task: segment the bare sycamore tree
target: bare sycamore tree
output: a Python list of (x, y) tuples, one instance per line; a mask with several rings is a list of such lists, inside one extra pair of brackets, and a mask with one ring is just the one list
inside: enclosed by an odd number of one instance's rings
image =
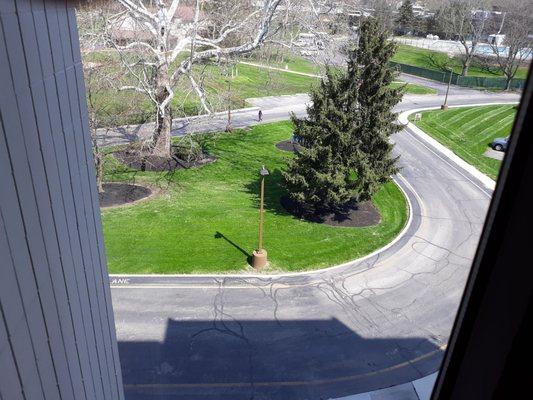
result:
[(505, 35), (502, 47), (495, 44), (490, 44), (498, 68), (504, 75), (506, 79), (506, 90), (510, 89), (511, 82), (520, 66), (532, 55), (533, 40), (529, 37), (529, 32), (533, 24), (533, 4), (528, 0), (505, 0), (500, 6), (504, 16), (501, 22), (499, 32)]
[(270, 38), (267, 42), (289, 49), (297, 48), (301, 47), (300, 40), (300, 34), (317, 34), (322, 33), (326, 29), (322, 19), (332, 10), (332, 5), (323, 0), (304, 0), (300, 1), (284, 1), (279, 11), (279, 15), (280, 25), (275, 38)]
[(427, 52), (426, 59), (429, 65), (436, 69), (446, 73), (450, 72), (451, 73), (456, 65), (458, 65), (455, 58), (454, 59), (453, 53), (447, 53), (447, 57), (443, 57), (441, 53), (433, 52)]
[(106, 105), (99, 100), (99, 95), (102, 91), (102, 87), (109, 85), (108, 76), (105, 72), (105, 67), (98, 63), (85, 63), (84, 67), (84, 71), (86, 86), (88, 114), (89, 122), (96, 173), (96, 181), (99, 194), (104, 192), (103, 183), (103, 157), (100, 146), (103, 139), (105, 141), (105, 135), (99, 135), (99, 128), (103, 125), (108, 125), (106, 120), (104, 123), (101, 119), (106, 112)]
[(439, 22), (442, 26), (444, 31), (450, 38), (458, 40), (462, 46), (462, 53), (460, 59), (462, 68), (461, 75), (466, 76), (471, 63), (475, 56), (476, 50), (486, 31), (488, 17), (485, 12), (487, 8), (486, 0), (448, 0), (443, 4), (438, 13)]
[(392, 32), (394, 28), (395, 24), (396, 14), (395, 15), (396, 7), (396, 2), (392, 0), (369, 0), (368, 3), (373, 9), (373, 16), (380, 21), (380, 26), (382, 26), (384, 30)]
[(297, 1), (285, 0), (279, 10), (279, 18), (280, 24), (275, 36), (264, 41), (270, 45), (263, 55), (267, 58), (272, 55), (272, 50), (279, 50), (278, 55), (297, 53), (312, 61), (316, 66), (332, 63), (341, 44), (331, 38), (330, 31), (335, 28), (339, 17), (338, 10), (346, 10), (346, 0), (331, 1), (327, 0), (301, 0)]
[(110, 151), (103, 152), (102, 149), (107, 145), (112, 143), (112, 136), (113, 130), (127, 115), (134, 106), (131, 102), (124, 104), (118, 109), (111, 104), (108, 99), (109, 91), (109, 87), (113, 86), (114, 82), (121, 78), (122, 72), (116, 62), (109, 58), (103, 58), (98, 61), (90, 61), (84, 62), (84, 73), (87, 99), (88, 117), (95, 163), (97, 185), (99, 193), (104, 192), (103, 178), (104, 172), (104, 158), (105, 154), (110, 154)]
[(131, 84), (122, 86), (120, 90), (131, 90), (147, 95), (155, 106), (156, 124), (150, 147), (151, 154), (166, 157), (171, 157), (170, 136), (172, 119), (171, 112), (171, 102), (174, 97), (176, 87), (187, 83), (197, 96), (204, 111), (208, 113), (212, 111), (201, 80), (196, 77), (192, 66), (212, 60), (225, 59), (248, 53), (262, 45), (277, 30), (273, 27), (278, 17), (278, 8), (282, 0), (260, 0), (256, 1), (234, 0), (117, 0), (122, 7), (109, 21), (108, 30), (111, 45), (117, 50), (124, 67), (131, 78)]
[[(110, 57), (100, 57), (94, 60), (84, 60), (83, 66), (87, 99), (88, 116), (96, 174), (96, 180), (99, 193), (104, 192), (103, 179), (104, 156), (101, 149), (105, 144), (111, 126), (115, 126), (122, 117), (122, 113), (111, 107), (107, 97), (107, 91), (122, 74), (121, 70)], [(105, 47), (104, 29), (107, 12), (105, 4), (101, 3), (96, 7), (92, 4), (81, 6), (78, 10), (78, 21), (81, 49), (84, 54), (99, 50)], [(123, 110), (128, 108), (124, 106)]]

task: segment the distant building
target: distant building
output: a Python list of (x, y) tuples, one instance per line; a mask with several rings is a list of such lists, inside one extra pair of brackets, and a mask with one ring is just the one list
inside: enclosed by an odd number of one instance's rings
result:
[(324, 43), (324, 39), (327, 35), (327, 32), (318, 32), (314, 33), (300, 33), (297, 40), (294, 44), (301, 48), (300, 52), (302, 56), (310, 56), (318, 54), (318, 51), (324, 49), (325, 45)]
[(488, 36), (487, 42), (492, 45), (497, 46), (502, 46), (505, 39), (505, 35), (503, 34), (492, 34)]
[[(118, 43), (125, 44), (139, 40), (147, 42), (151, 42), (154, 36), (147, 23), (136, 19), (127, 14), (122, 15), (111, 20), (110, 23), (111, 27), (110, 32), (113, 39)], [(183, 34), (181, 31), (183, 24), (193, 23), (195, 16), (195, 7), (188, 5), (180, 5), (176, 11), (178, 18), (174, 20), (174, 25), (170, 27), (168, 34), (169, 40), (171, 44), (175, 43)], [(158, 10), (154, 7), (147, 7), (152, 14), (157, 14)], [(204, 17), (203, 12), (200, 12), (200, 21)]]
[(415, 3), (412, 7), (413, 13), (415, 17), (418, 16), (425, 16), (427, 12), (427, 11), (426, 7), (418, 3)]

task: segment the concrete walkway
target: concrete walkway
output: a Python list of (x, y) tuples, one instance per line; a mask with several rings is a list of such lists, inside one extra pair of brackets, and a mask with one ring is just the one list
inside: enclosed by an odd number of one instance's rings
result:
[[(258, 63), (248, 62), (241, 61), (240, 64), (247, 65), (270, 70), (278, 71), (286, 73), (317, 78), (323, 78), (323, 75), (302, 72), (278, 67), (274, 67)], [(399, 76), (403, 79), (399, 81), (393, 81), (397, 83), (402, 83), (404, 82), (417, 84), (430, 87), (437, 88), (436, 86), (431, 86), (425, 82), (420, 81), (421, 83), (413, 81), (409, 82), (411, 75), (403, 74)], [(441, 84), (437, 82), (437, 85), (441, 85)], [(442, 87), (438, 87), (440, 89)], [(405, 79), (403, 78), (408, 77)]]
[(244, 65), (253, 66), (259, 68), (270, 70), (278, 71), (291, 74), (304, 76), (318, 78), (322, 78), (323, 76), (321, 75), (296, 71), (288, 69), (266, 65), (263, 64), (250, 62), (240, 61), (239, 63)]
[(431, 395), (438, 373), (436, 372), (425, 377), (405, 384), (397, 385), (392, 387), (364, 393), (338, 398), (333, 400), (430, 400)]

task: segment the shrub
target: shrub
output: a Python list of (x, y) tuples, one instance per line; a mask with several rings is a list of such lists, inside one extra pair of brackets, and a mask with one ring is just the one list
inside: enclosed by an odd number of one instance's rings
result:
[(203, 147), (201, 143), (196, 139), (189, 135), (185, 136), (174, 146), (174, 156), (180, 160), (184, 161), (188, 163), (198, 161), (203, 158), (204, 154)]

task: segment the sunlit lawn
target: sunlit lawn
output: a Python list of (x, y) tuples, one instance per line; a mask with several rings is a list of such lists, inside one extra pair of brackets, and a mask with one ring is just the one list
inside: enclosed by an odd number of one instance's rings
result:
[[(441, 70), (438, 65), (442, 65), (449, 62), (447, 53), (406, 45), (402, 44), (398, 46), (398, 50), (392, 60), (396, 62), (432, 70)], [(489, 77), (494, 77), (503, 76), (502, 72), (490, 71), (482, 67), (480, 63), (474, 60), (471, 65), (468, 72), (468, 76)], [(525, 79), (527, 76), (528, 68), (524, 66), (519, 68), (516, 74), (515, 78)], [(453, 67), (454, 73), (461, 74), (461, 63), (457, 58), (453, 58)], [(433, 59), (435, 63), (431, 61)]]
[[(231, 99), (231, 105), (232, 109), (247, 107), (245, 99), (250, 98), (277, 95), (286, 95), (300, 93), (306, 93), (318, 82), (317, 78), (281, 72), (240, 64), (234, 68), (234, 76), (227, 75), (227, 70), (217, 65), (209, 64), (194, 67), (194, 75), (196, 80), (203, 83), (210, 109), (214, 111), (226, 110), (228, 105), (228, 99)], [(154, 104), (147, 96), (131, 91), (121, 91), (111, 86), (106, 90), (101, 90), (96, 95), (99, 105), (105, 105), (106, 114), (112, 116), (108, 119), (110, 125), (140, 123), (154, 119)], [(173, 110), (173, 117), (201, 114), (205, 112), (201, 107), (198, 98), (191, 88), (186, 78), (182, 78), (174, 89), (175, 94), (171, 103)], [(106, 68), (117, 70), (122, 68), (113, 53), (93, 53), (85, 56), (86, 61), (101, 62), (112, 59), (115, 64)], [(117, 87), (125, 83), (130, 84), (136, 83), (127, 80), (117, 83)], [(105, 117), (101, 125), (107, 126)]]
[(436, 139), (466, 161), (494, 179), (496, 178), (501, 165), (501, 161), (483, 155), (492, 141), (495, 137), (505, 137), (510, 134), (516, 113), (515, 105), (494, 105), (490, 106), (453, 108), (444, 111), (440, 110), (422, 112), (422, 120), (414, 122), (416, 125)]
[[(195, 66), (194, 73), (196, 79), (203, 82), (210, 108), (215, 111), (226, 110), (229, 98), (233, 109), (247, 107), (247, 98), (304, 93), (308, 93), (312, 87), (318, 83), (318, 78), (240, 64), (234, 67), (232, 76), (224, 66), (210, 64)], [(107, 126), (142, 123), (154, 119), (154, 106), (151, 100), (145, 95), (130, 91), (120, 91), (110, 85), (108, 89), (100, 91), (94, 95), (100, 108), (105, 110), (105, 114), (101, 118), (101, 126)], [(173, 117), (201, 114), (205, 112), (201, 107), (197, 97), (186, 80), (182, 79), (175, 88), (175, 95), (171, 103), (173, 110)], [(105, 68), (111, 68), (115, 70), (122, 68), (116, 55), (112, 52), (99, 53), (93, 52), (84, 55), (84, 61), (100, 63), (106, 63), (113, 59), (114, 65)], [(434, 94), (436, 90), (419, 85), (409, 84), (404, 91), (409, 94)], [(290, 66), (307, 71), (313, 70), (313, 64), (309, 61), (302, 58), (293, 58)], [(125, 83), (132, 84), (136, 82), (117, 82), (117, 87)], [(396, 82), (392, 86), (404, 85)]]
[(289, 122), (255, 126), (249, 131), (204, 136), (208, 149), (219, 159), (214, 163), (200, 168), (178, 171), (172, 174), (129, 172), (108, 157), (106, 180), (132, 180), (163, 188), (159, 195), (135, 205), (103, 210), (103, 222), (110, 273), (223, 273), (248, 270), (247, 257), (257, 245), (258, 213), (258, 171), (263, 163), (270, 171), (266, 184), (265, 242), (271, 264), (270, 271), (298, 271), (335, 265), (367, 254), (391, 241), (405, 225), (408, 213), (404, 196), (394, 183), (386, 184), (372, 200), (381, 212), (382, 220), (379, 225), (365, 228), (345, 228), (301, 221), (288, 214), (279, 204), (279, 198), (284, 192), (280, 185), (284, 158), (293, 156), (277, 149), (274, 144), (290, 137), (292, 128)]

